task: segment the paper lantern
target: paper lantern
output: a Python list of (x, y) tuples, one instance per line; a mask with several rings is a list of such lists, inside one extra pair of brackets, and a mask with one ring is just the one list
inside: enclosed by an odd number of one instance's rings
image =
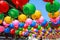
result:
[(21, 30), (16, 30), (15, 33), (17, 35), (19, 35), (19, 31)]
[(17, 26), (18, 28), (19, 21), (18, 20), (14, 20), (12, 23), (14, 26), (15, 28)]
[(47, 23), (47, 20), (44, 20), (41, 24), (41, 26), (45, 27)]
[(24, 28), (27, 29), (29, 25), (28, 24), (24, 24)]
[(37, 29), (40, 30), (41, 28), (41, 26), (39, 24)]
[(36, 25), (36, 21), (35, 20), (31, 22), (33, 23), (30, 24), (31, 27), (34, 27)]
[(16, 9), (13, 8), (8, 11), (8, 15), (13, 18), (17, 18), (19, 14), (19, 11)]
[(21, 22), (25, 22), (27, 18), (27, 16), (23, 14), (22, 14), (18, 16), (18, 20)]
[(4, 19), (4, 21), (8, 24), (10, 24), (12, 22), (12, 18), (10, 16), (6, 16)]
[(14, 25), (11, 23), (9, 26), (9, 28), (14, 28)]
[(32, 13), (32, 19), (35, 20), (39, 19), (41, 16), (41, 12), (38, 10), (37, 9), (33, 15)]
[(0, 14), (0, 20), (3, 20), (4, 18), (4, 14)]
[(60, 3), (59, 2), (55, 2), (54, 0), (53, 4), (47, 3), (46, 6), (46, 10), (51, 13), (53, 13), (59, 10), (60, 6), (59, 7)]
[(23, 10), (24, 14), (29, 15), (35, 14), (34, 13), (36, 9), (34, 5), (33, 4), (27, 3), (27, 4), (23, 6)]
[(41, 24), (44, 20), (43, 16), (42, 15), (38, 20), (35, 21), (39, 24)]
[(31, 28), (32, 27), (28, 26), (28, 30), (31, 30)]
[(10, 25), (8, 24), (7, 24), (4, 20), (3, 22), (3, 26), (6, 28)]
[(9, 10), (9, 6), (7, 2), (5, 1), (0, 1), (0, 13), (5, 13)]
[(10, 29), (9, 28), (5, 28), (4, 33), (10, 33)]
[(15, 30), (13, 29), (11, 29), (10, 32), (10, 34), (14, 35), (15, 34)]
[(51, 19), (52, 17), (53, 19), (58, 17), (60, 13), (59, 11), (55, 12), (53, 16), (52, 13), (48, 13), (48, 15)]
[(19, 28), (20, 31), (24, 30), (22, 29), (24, 28)]
[(29, 25), (32, 23), (32, 20), (33, 19), (29, 18), (24, 22)]
[(24, 23), (19, 23), (19, 27), (22, 28), (24, 27)]
[(4, 32), (5, 28), (2, 26), (0, 26), (0, 33)]

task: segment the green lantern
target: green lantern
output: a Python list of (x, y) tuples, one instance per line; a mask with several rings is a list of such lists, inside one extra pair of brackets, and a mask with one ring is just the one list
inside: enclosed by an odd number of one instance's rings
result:
[(8, 15), (12, 17), (13, 18), (17, 18), (19, 14), (19, 11), (16, 9), (13, 8), (8, 11)]
[(31, 30), (31, 27), (29, 25), (28, 30)]
[(53, 4), (47, 3), (46, 6), (46, 10), (51, 13), (53, 13), (59, 10), (60, 6), (59, 7), (60, 3), (55, 1), (54, 0)]
[(41, 28), (41, 26), (39, 24), (37, 29), (40, 30)]
[(24, 30), (22, 29), (24, 28), (19, 28), (20, 31)]
[(29, 15), (31, 15), (35, 12), (36, 8), (33, 4), (27, 3), (28, 4), (24, 5), (23, 10), (24, 14)]
[(17, 35), (19, 35), (19, 30), (16, 30), (15, 33)]
[(3, 20), (4, 18), (4, 14), (0, 14), (0, 20)]

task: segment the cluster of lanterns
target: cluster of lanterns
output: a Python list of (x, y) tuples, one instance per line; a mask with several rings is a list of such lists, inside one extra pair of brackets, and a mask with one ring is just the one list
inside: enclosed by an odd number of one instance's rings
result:
[[(9, 4), (6, 1), (0, 1), (0, 23), (1, 25), (0, 25), (0, 33), (11, 34), (12, 35), (20, 36), (21, 38), (23, 36), (26, 37), (26, 36), (42, 37), (44, 34), (46, 36), (50, 34), (53, 32), (52, 26), (54, 28), (55, 32), (57, 32), (60, 33), (60, 17), (59, 17), (59, 11), (58, 11), (60, 7), (59, 7), (60, 3), (56, 2), (56, 1), (53, 1), (51, 0), (51, 2), (50, 1), (46, 1), (44, 0), (45, 2), (50, 2), (50, 3), (48, 3), (46, 4), (46, 9), (49, 13), (48, 13), (48, 16), (50, 17), (50, 21), (51, 21), (51, 23), (46, 21), (48, 21), (44, 19), (41, 13), (39, 10), (36, 10), (36, 7), (33, 4), (30, 3), (28, 3), (29, 0), (25, 0), (23, 1), (23, 0), (12, 0), (12, 2), (16, 6), (16, 8), (11, 8), (11, 9), (9, 9)], [(19, 6), (20, 8), (23, 11), (23, 13), (20, 13), (19, 10), (17, 10)], [(52, 4), (51, 4), (52, 3)], [(17, 8), (17, 9), (16, 8)], [(57, 28), (56, 28), (57, 27)], [(57, 30), (57, 31), (56, 31)]]
[[(60, 16), (59, 18), (60, 14), (60, 10), (59, 12), (60, 6), (59, 7), (60, 3), (55, 0), (52, 0), (52, 4), (51, 5), (51, 0), (46, 4), (45, 8), (46, 6), (46, 11), (48, 12), (48, 16), (49, 16), (51, 23), (52, 21), (53, 26), (57, 25), (56, 26), (58, 25), (59, 27), (58, 23), (59, 25)], [(49, 0), (44, 0), (47, 2)]]

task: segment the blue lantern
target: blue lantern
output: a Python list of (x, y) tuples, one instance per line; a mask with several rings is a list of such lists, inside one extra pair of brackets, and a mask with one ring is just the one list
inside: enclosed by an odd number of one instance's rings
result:
[(30, 27), (34, 27), (36, 25), (36, 21), (35, 20), (31, 22), (33, 23), (30, 25)]
[(9, 28), (14, 28), (14, 25), (11, 23), (9, 26)]
[(47, 24), (47, 20), (44, 20), (41, 24), (41, 26), (45, 26)]
[(4, 33), (10, 33), (10, 29), (9, 28), (5, 28)]
[(19, 27), (23, 28), (24, 27), (24, 23), (19, 23)]

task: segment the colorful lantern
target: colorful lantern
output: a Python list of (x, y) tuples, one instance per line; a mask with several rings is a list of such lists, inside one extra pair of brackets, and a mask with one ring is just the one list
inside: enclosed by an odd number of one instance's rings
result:
[(25, 22), (27, 18), (27, 16), (23, 14), (22, 14), (18, 16), (18, 20), (21, 22)]
[(23, 6), (23, 10), (24, 14), (29, 15), (35, 14), (34, 13), (36, 9), (34, 5), (33, 4), (27, 3), (27, 4)]
[(16, 9), (13, 8), (8, 11), (8, 15), (13, 18), (17, 18), (19, 15), (19, 11)]
[(0, 1), (0, 13), (5, 13), (9, 10), (9, 6), (7, 2), (5, 1)]

